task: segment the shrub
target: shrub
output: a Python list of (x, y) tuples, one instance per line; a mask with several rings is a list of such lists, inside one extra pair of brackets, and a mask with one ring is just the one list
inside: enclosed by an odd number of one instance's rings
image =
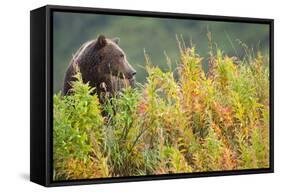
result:
[(233, 58), (226, 55), (220, 50), (209, 55), (209, 70), (207, 74), (203, 71), (202, 64), (203, 58), (197, 55), (194, 47), (190, 48), (180, 47), (181, 63), (178, 67), (179, 73), (176, 80), (172, 70), (164, 71), (150, 62), (148, 56), (145, 55), (147, 63), (146, 68), (148, 74), (146, 83), (134, 89), (128, 87), (121, 92), (107, 99), (105, 103), (101, 105), (97, 96), (89, 85), (82, 82), (82, 78), (79, 72), (75, 76), (77, 81), (73, 82), (73, 95), (63, 96), (59, 93), (54, 95), (54, 116), (53, 120), (54, 152), (54, 166), (53, 175), (56, 180), (145, 175), (243, 169), (269, 167), (269, 71), (268, 58), (260, 53), (250, 59), (243, 59), (238, 65)]

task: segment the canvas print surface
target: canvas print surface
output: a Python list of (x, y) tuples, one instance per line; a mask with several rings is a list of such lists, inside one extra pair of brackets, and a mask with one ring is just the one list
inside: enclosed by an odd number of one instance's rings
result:
[(269, 25), (252, 23), (145, 17), (54, 11), (53, 16), (53, 132), (52, 144), (53, 148), (52, 177), (54, 181), (60, 181), (138, 176), (221, 171), (269, 168), (270, 157), (269, 152), (269, 110), (270, 95), (269, 84)]

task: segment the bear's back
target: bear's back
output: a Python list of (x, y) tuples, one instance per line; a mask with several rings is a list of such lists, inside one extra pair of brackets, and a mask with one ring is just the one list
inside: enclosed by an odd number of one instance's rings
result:
[(67, 68), (64, 79), (64, 84), (62, 92), (64, 96), (68, 94), (70, 89), (71, 89), (71, 84), (69, 83), (75, 80), (73, 76), (75, 75), (77, 68), (81, 68), (80, 65), (83, 61), (82, 62), (80, 61), (85, 59), (85, 55), (88, 54), (89, 50), (89, 47), (94, 45), (96, 42), (96, 40), (91, 40), (84, 43), (80, 47), (72, 57), (72, 58)]

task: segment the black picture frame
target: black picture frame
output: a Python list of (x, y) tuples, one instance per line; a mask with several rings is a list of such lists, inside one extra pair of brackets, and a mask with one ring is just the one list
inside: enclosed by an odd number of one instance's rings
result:
[[(187, 14), (179, 13), (155, 12), (128, 10), (123, 10), (98, 8), (46, 5), (46, 6), (33, 10), (30, 13), (30, 79), (30, 145), (30, 180), (41, 185), (51, 187), (56, 186), (89, 184), (139, 181), (168, 179), (187, 178), (234, 175), (268, 173), (274, 173), (274, 76), (274, 19), (268, 19), (239, 17), (204, 15)], [(216, 21), (224, 21), (266, 24), (270, 25), (270, 40), (269, 44), (270, 58), (270, 168), (242, 170), (225, 171), (203, 172), (166, 175), (136, 176), (127, 177), (109, 178), (92, 179), (69, 181), (52, 181), (52, 128), (52, 106), (53, 68), (53, 56), (52, 52), (53, 46), (53, 11), (85, 13), (92, 13), (116, 15), (138, 16), (145, 17), (171, 18)]]

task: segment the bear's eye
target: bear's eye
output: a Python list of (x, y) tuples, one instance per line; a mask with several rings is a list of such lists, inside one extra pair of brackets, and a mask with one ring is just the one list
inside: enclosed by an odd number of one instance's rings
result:
[(124, 54), (120, 54), (120, 57), (123, 58), (124, 56)]

